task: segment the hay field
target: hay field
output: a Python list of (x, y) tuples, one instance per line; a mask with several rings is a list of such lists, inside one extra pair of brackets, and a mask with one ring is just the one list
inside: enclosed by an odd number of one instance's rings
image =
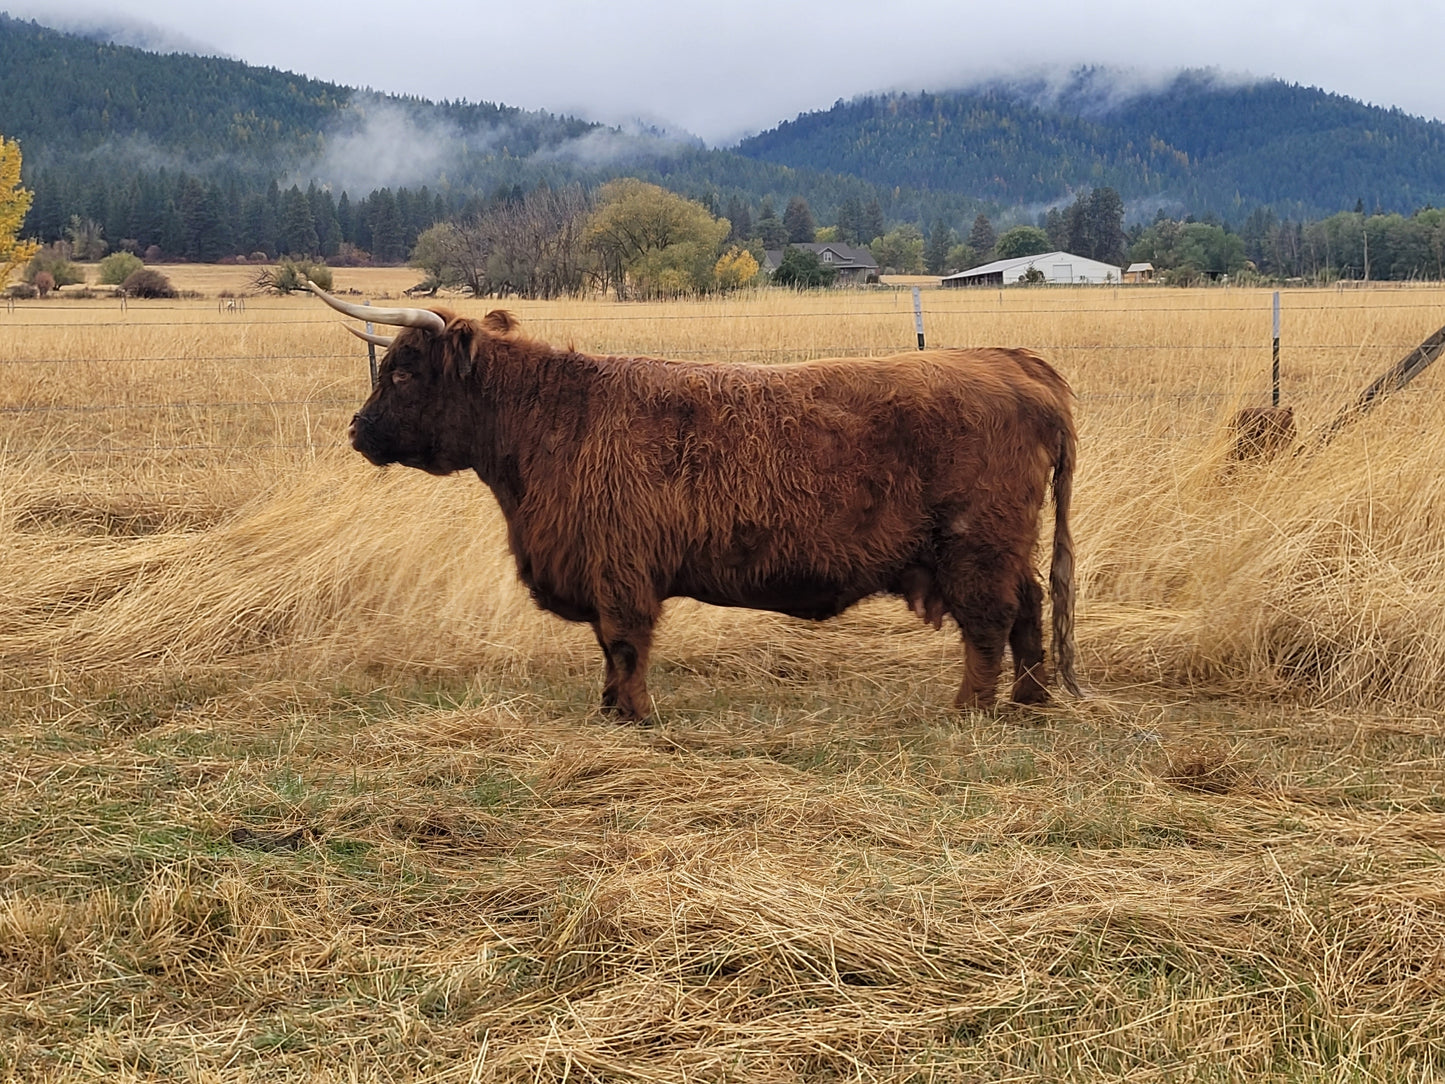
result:
[[(1311, 454), (1229, 470), (1223, 424), (1238, 406), (1268, 401), (1269, 293), (1117, 289), (924, 294), (930, 344), (1032, 346), (1056, 363), (1080, 393), (1081, 465), (1075, 493), (1081, 669), (1095, 696), (1045, 711), (962, 717), (948, 709), (961, 673), (956, 635), (922, 628), (897, 600), (875, 601), (822, 626), (674, 601), (658, 634), (652, 677), (656, 725), (619, 729), (596, 713), (601, 667), (590, 633), (537, 613), (514, 581), (495, 506), (475, 480), (375, 470), (341, 446), (345, 421), (367, 391), (365, 352), (315, 300), (250, 298), (240, 314), (199, 302), (29, 302), (0, 322), (0, 1080), (677, 1080), (1436, 1079), (1445, 1073), (1440, 711), (1445, 707), (1445, 452), (1436, 372)], [(588, 350), (757, 361), (906, 350), (914, 335), (908, 292), (879, 290), (641, 305), (591, 301), (510, 305), (533, 334)], [(1307, 435), (1442, 321), (1445, 289), (1286, 292), (1283, 391)], [(383, 296), (406, 286), (343, 268), (335, 284)], [(216, 270), (174, 268), (177, 286), (219, 291)]]

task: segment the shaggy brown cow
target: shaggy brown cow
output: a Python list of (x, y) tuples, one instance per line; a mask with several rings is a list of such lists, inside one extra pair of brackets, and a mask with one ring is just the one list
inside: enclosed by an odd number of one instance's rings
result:
[(839, 359), (767, 366), (589, 356), (522, 337), (511, 314), (495, 310), (479, 321), (421, 309), (382, 310), (343, 303), (311, 287), (334, 308), (361, 319), (403, 325), (380, 365), (378, 386), (350, 423), (351, 444), (374, 464), (400, 463), (438, 474), (471, 469), (492, 489), (504, 515), (519, 574), (541, 608), (592, 627), (607, 662), (603, 706), (632, 721), (649, 714), (645, 667), (664, 599), (678, 596), (823, 620), (878, 592), (903, 596), (918, 616), (938, 627), (945, 612), (956, 619), (966, 646), (966, 666), (957, 706), (985, 708), (994, 702), (1006, 642), (1014, 656), (1013, 699), (1025, 703), (1045, 702), (1042, 593), (1032, 559), (1050, 480), (1056, 507), (1051, 575), (1054, 654), (1061, 683), (1077, 695), (1072, 646), (1073, 556), (1068, 514), (1076, 443), (1069, 387), (1053, 368), (1025, 349), (932, 350), (876, 359)]

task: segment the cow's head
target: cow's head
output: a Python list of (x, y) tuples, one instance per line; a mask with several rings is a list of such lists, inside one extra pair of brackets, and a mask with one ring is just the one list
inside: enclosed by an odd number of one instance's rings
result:
[(372, 393), (350, 422), (349, 435), (353, 447), (376, 465), (398, 463), (441, 475), (476, 466), (476, 442), (486, 421), (478, 415), (484, 404), (478, 390), (478, 367), (486, 365), (488, 339), (509, 334), (516, 325), (509, 313), (493, 312), (479, 323), (425, 309), (389, 309), (356, 305), (340, 300), (308, 283), (310, 289), (338, 311), (362, 320), (402, 327), (395, 338), (369, 334), (348, 327), (354, 334), (386, 349)]

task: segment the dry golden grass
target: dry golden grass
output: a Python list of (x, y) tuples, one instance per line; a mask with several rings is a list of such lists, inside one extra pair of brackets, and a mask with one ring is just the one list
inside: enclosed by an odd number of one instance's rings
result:
[[(896, 601), (874, 602), (823, 626), (674, 602), (657, 641), (654, 727), (614, 728), (596, 713), (601, 667), (590, 634), (537, 613), (514, 580), (495, 507), (476, 481), (372, 469), (339, 445), (345, 421), (367, 390), (364, 354), (318, 302), (252, 298), (239, 314), (196, 303), (51, 301), (0, 314), (0, 886), (0, 1079), (509, 1080), (1438, 1079), (1445, 1050), (1440, 725), (1445, 699), (1445, 454), (1434, 372), (1328, 445), (1289, 459), (1228, 468), (1226, 419), (1268, 395), (1269, 297), (1265, 292), (1118, 290), (925, 294), (930, 343), (1030, 345), (1055, 361), (1080, 392), (1081, 468), (1076, 491), (1082, 667), (1097, 696), (1047, 711), (961, 717), (947, 709), (960, 674), (956, 638), (921, 628)], [(597, 301), (511, 305), (534, 334), (589, 350), (762, 361), (907, 349), (914, 333), (906, 289), (630, 306)], [(1378, 372), (1439, 325), (1445, 290), (1286, 293), (1285, 392), (1308, 438)], [(248, 269), (174, 269), (177, 285), (209, 293)], [(342, 269), (336, 283), (383, 297), (411, 284)]]

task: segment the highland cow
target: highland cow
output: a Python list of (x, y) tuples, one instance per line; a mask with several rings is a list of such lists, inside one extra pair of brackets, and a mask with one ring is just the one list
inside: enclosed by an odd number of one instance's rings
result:
[(928, 350), (875, 359), (837, 359), (765, 366), (597, 356), (552, 347), (522, 335), (513, 316), (497, 310), (478, 321), (427, 309), (376, 309), (343, 302), (311, 288), (337, 310), (357, 318), (404, 327), (393, 339), (368, 336), (386, 347), (374, 391), (350, 423), (351, 444), (375, 465), (398, 463), (440, 475), (471, 469), (491, 488), (503, 513), (518, 573), (539, 606), (567, 620), (590, 623), (606, 661), (603, 708), (638, 721), (651, 711), (645, 672), (663, 601), (678, 596), (821, 621), (874, 594), (894, 594), (936, 628), (950, 615), (959, 625), (966, 653), (959, 708), (992, 706), (1006, 646), (1013, 652), (1015, 702), (1046, 703), (1042, 591), (1034, 564), (1041, 511), (1052, 483), (1055, 508), (1050, 586), (1054, 663), (1060, 683), (1077, 695), (1073, 659), (1073, 553), (1068, 514), (1076, 447), (1069, 386), (1041, 357), (1021, 349)]

